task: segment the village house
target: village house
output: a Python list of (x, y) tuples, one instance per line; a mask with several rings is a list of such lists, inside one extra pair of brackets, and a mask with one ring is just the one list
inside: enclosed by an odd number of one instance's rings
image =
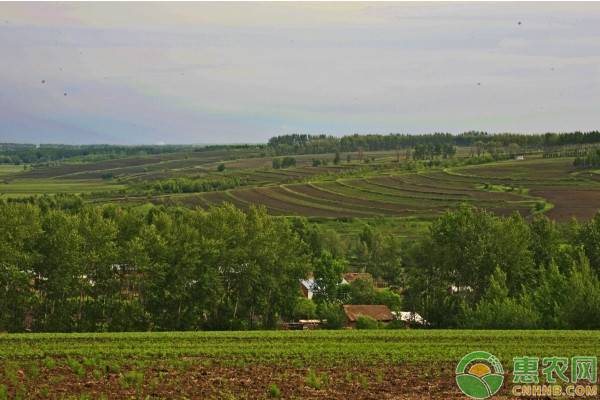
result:
[(359, 317), (364, 316), (369, 317), (379, 322), (387, 323), (393, 321), (395, 318), (389, 308), (385, 305), (343, 305), (343, 310), (346, 316), (346, 326), (354, 328)]

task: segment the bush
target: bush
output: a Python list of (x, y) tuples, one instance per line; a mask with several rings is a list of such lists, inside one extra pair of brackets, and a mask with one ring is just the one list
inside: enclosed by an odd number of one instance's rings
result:
[(294, 308), (294, 319), (314, 319), (317, 314), (317, 307), (315, 303), (311, 300), (306, 298), (298, 298), (298, 299)]
[(222, 163), (218, 165), (217, 170), (217, 171), (222, 172), (225, 170), (225, 164)]
[(321, 320), (327, 320), (323, 323), (323, 327), (327, 329), (339, 329), (343, 327), (346, 319), (346, 317), (340, 306), (338, 304), (328, 303), (321, 303), (317, 308), (317, 314)]
[(378, 329), (379, 327), (379, 322), (374, 319), (368, 316), (360, 316), (357, 318), (356, 325), (356, 329)]

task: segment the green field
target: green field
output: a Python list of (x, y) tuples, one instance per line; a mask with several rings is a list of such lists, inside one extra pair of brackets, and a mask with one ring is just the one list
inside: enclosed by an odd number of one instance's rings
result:
[(82, 194), (94, 192), (103, 192), (120, 190), (126, 187), (119, 184), (88, 180), (84, 181), (70, 180), (36, 179), (20, 179), (18, 180), (12, 180), (8, 182), (0, 183), (0, 197), (25, 197), (35, 195), (63, 193), (76, 194)]
[[(507, 374), (512, 370), (512, 358), (516, 356), (555, 356), (598, 355), (600, 351), (600, 332), (566, 331), (520, 331), (392, 330), (354, 331), (298, 331), (200, 332), (77, 334), (24, 334), (0, 335), (0, 380), (9, 393), (19, 393), (25, 398), (56, 398), (66, 393), (79, 398), (101, 398), (102, 394), (110, 393), (110, 398), (138, 398), (193, 397), (200, 393), (209, 398), (269, 398), (269, 387), (276, 384), (284, 398), (337, 398), (342, 395), (352, 398), (374, 398), (391, 392), (396, 395), (406, 392), (420, 398), (415, 386), (431, 384), (427, 394), (432, 398), (450, 398), (458, 395), (453, 379), (453, 368), (463, 355), (476, 350), (485, 350), (499, 357)], [(399, 387), (390, 387), (390, 382), (403, 381)]]

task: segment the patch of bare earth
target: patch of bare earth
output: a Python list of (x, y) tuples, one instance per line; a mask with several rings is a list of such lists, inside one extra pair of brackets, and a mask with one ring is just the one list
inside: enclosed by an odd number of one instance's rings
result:
[[(270, 392), (271, 385), (276, 385), (282, 399), (331, 399), (336, 400), (369, 399), (466, 399), (455, 384), (454, 365), (445, 364), (405, 365), (367, 367), (363, 366), (319, 368), (313, 370), (317, 380), (309, 381), (309, 369), (280, 366), (257, 365), (241, 367), (202, 366), (192, 365), (184, 369), (149, 367), (143, 371), (143, 384), (123, 384), (123, 373), (104, 373), (100, 376), (92, 377), (90, 373), (83, 377), (75, 375), (67, 368), (56, 368), (50, 371), (44, 369), (34, 382), (24, 377), (27, 388), (27, 398), (49, 398), (54, 399), (84, 395), (94, 399), (103, 395), (110, 399), (265, 399), (277, 397)], [(509, 398), (505, 396), (496, 396), (497, 400)]]
[(581, 221), (591, 219), (600, 208), (600, 190), (594, 190), (571, 188), (543, 188), (532, 190), (530, 193), (535, 196), (539, 196), (544, 198), (551, 203), (554, 204), (554, 208), (547, 212), (548, 217), (562, 222), (567, 221), (574, 217)]

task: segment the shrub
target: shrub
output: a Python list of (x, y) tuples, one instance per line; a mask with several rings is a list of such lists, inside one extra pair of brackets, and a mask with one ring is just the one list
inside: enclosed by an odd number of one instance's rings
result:
[(368, 316), (362, 316), (362, 315), (357, 318), (356, 325), (356, 329), (378, 329), (379, 327), (379, 322), (374, 319)]
[(298, 299), (294, 308), (294, 319), (312, 319), (316, 317), (316, 309), (317, 309), (316, 305), (312, 300), (305, 298), (298, 298)]
[(340, 329), (344, 325), (346, 318), (344, 313), (341, 308), (338, 304), (330, 303), (321, 303), (317, 309), (317, 313), (320, 319), (325, 320), (323, 327), (327, 329)]

